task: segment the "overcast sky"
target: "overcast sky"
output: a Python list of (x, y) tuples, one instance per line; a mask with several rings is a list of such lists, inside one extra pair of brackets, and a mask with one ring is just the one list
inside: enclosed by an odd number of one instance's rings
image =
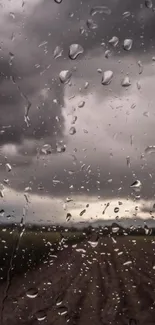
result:
[[(118, 205), (118, 201), (123, 202), (117, 216), (135, 218), (135, 207), (140, 206), (136, 216), (145, 219), (150, 217), (149, 213), (154, 203), (154, 168), (155, 153), (145, 154), (145, 148), (155, 145), (154, 133), (155, 115), (154, 107), (155, 53), (155, 39), (154, 35), (155, 21), (155, 11), (145, 7), (145, 1), (125, 0), (90, 1), (64, 0), (59, 4), (52, 0), (41, 1), (37, 0), (15, 0), (7, 1), (1, 1), (0, 20), (1, 35), (0, 68), (1, 73), (0, 84), (1, 88), (0, 95), (0, 151), (1, 167), (0, 172), (1, 182), (4, 187), (4, 196), (1, 200), (1, 206), (5, 211), (5, 216), (1, 218), (3, 222), (8, 214), (13, 214), (18, 220), (22, 217), (23, 209), (26, 203), (27, 213), (25, 217), (27, 221), (39, 221), (64, 222), (69, 211), (72, 215), (72, 221), (115, 218), (114, 208)], [(68, 55), (70, 45), (75, 43), (81, 45), (85, 51), (72, 61)], [(61, 84), (59, 77), (59, 73), (63, 70), (70, 70), (72, 76), (69, 84)], [(111, 83), (105, 86), (100, 83), (105, 70), (110, 70), (114, 73)], [(91, 9), (95, 6), (108, 6), (110, 14), (98, 12), (91, 17)], [(141, 193), (134, 193), (130, 186), (135, 180), (140, 180), (142, 184)], [(132, 39), (133, 43), (132, 47), (128, 52), (123, 49), (123, 39)], [(44, 144), (52, 146), (52, 153), (47, 155), (40, 152)], [(63, 49), (62, 55), (57, 59), (52, 56), (57, 45)], [(128, 87), (121, 87), (122, 79), (128, 75), (132, 84)], [(114, 36), (119, 37), (119, 44), (115, 47), (107, 42)], [(58, 153), (57, 148), (60, 143), (66, 146), (65, 152)], [(27, 204), (24, 196), (25, 188), (29, 188), (29, 201)], [(107, 202), (111, 202), (104, 215), (102, 213)], [(74, 126), (76, 130), (75, 134), (71, 135), (69, 129)], [(105, 59), (105, 53), (109, 49), (111, 53), (110, 57)], [(6, 169), (6, 163), (10, 164), (12, 169), (9, 173)], [(28, 115), (29, 119), (26, 124), (24, 116), (27, 112), (29, 106)], [(80, 212), (85, 208), (89, 204), (84, 215), (80, 217)], [(73, 198), (71, 202), (66, 202), (67, 197)], [(91, 27), (96, 24), (95, 30)]]

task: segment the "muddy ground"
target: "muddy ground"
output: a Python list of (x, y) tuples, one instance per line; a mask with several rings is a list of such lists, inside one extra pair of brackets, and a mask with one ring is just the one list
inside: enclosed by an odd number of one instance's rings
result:
[[(0, 286), (1, 312), (1, 325), (26, 325), (49, 324), (56, 325), (73, 324), (82, 325), (105, 325), (114, 324), (127, 325), (144, 324), (146, 325), (155, 324), (155, 246), (155, 237), (121, 237), (116, 238), (100, 238), (97, 246), (93, 248), (88, 241), (84, 241), (75, 245), (65, 245), (47, 261), (32, 271), (29, 271), (23, 275), (14, 276), (6, 282), (2, 282)], [(27, 293), (31, 291), (38, 290), (38, 295), (34, 298), (27, 297)]]

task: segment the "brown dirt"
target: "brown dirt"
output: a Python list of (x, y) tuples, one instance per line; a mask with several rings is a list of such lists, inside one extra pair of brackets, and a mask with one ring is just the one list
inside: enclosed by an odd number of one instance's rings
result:
[[(155, 264), (154, 251), (155, 253), (155, 243), (153, 238), (145, 237), (134, 238), (130, 237), (118, 237), (115, 244), (111, 238), (100, 239), (97, 248), (92, 248), (86, 241), (76, 245), (78, 247), (69, 246), (57, 253), (57, 257), (51, 258), (51, 263), (44, 264), (34, 271), (30, 271), (24, 276), (13, 277), (6, 299), (3, 306), (1, 305), (2, 314), (1, 325), (28, 325), (47, 324), (62, 325), (66, 324), (77, 325), (107, 325), (111, 324), (130, 325), (155, 324), (155, 271), (153, 267)], [(39, 291), (38, 296), (32, 300), (26, 296), (27, 290), (32, 287), (36, 287)], [(46, 315), (46, 319), (42, 321), (37, 321), (37, 311), (42, 310)], [(2, 283), (0, 289), (0, 299), (3, 300), (5, 292), (6, 283)], [(85, 253), (75, 251), (80, 248), (85, 249)], [(59, 315), (62, 311), (66, 311), (66, 315)], [(62, 301), (62, 305), (56, 306), (59, 301)], [(127, 265), (123, 264), (130, 261), (132, 262)]]

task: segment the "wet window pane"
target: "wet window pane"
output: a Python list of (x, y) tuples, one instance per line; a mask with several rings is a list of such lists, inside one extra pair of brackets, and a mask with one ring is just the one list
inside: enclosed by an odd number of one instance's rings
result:
[(0, 202), (0, 325), (72, 324), (125, 325), (154, 324), (155, 316), (155, 263), (154, 259), (155, 243), (155, 194), (154, 167), (155, 151), (154, 128), (155, 121), (154, 104), (155, 44), (154, 28), (155, 14), (155, 0), (82, 0), (0, 0), (1, 39), (0, 44)]

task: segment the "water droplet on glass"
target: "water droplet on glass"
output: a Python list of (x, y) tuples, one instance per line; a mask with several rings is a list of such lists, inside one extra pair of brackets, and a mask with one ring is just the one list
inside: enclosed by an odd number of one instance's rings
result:
[(63, 51), (62, 47), (58, 46), (57, 45), (54, 51), (53, 56), (56, 60), (58, 57), (61, 57), (63, 53)]
[(73, 60), (76, 59), (78, 55), (83, 53), (84, 51), (83, 47), (81, 45), (77, 44), (72, 44), (71, 46), (70, 44), (69, 51), (69, 58)]
[(69, 131), (70, 136), (71, 135), (73, 135), (77, 132), (76, 131), (75, 127), (71, 127)]
[(72, 216), (69, 212), (68, 214), (67, 212), (66, 219), (67, 222), (70, 221), (70, 220)]
[(92, 30), (99, 28), (98, 27), (98, 25), (96, 24), (97, 23), (92, 20), (94, 19), (88, 19), (87, 22), (87, 27)]
[(132, 261), (128, 261), (126, 262), (123, 263), (124, 266), (132, 264)]
[(105, 53), (105, 58), (109, 59), (108, 58), (112, 55), (112, 53), (110, 50), (106, 50)]
[(150, 154), (155, 153), (155, 145), (151, 145), (149, 146), (145, 149), (145, 153), (148, 154)]
[(10, 12), (10, 17), (14, 19), (15, 19), (15, 14), (12, 12)]
[(0, 212), (0, 217), (4, 217), (5, 212), (4, 209), (1, 209)]
[(72, 119), (71, 124), (75, 124), (77, 120), (77, 116), (73, 116)]
[(46, 155), (51, 154), (52, 150), (52, 148), (50, 144), (44, 144), (42, 148), (41, 147), (41, 152)]
[(137, 81), (136, 85), (137, 83), (137, 89), (140, 90), (141, 89), (141, 85), (139, 81)]
[(98, 13), (101, 14), (103, 13), (109, 15), (111, 14), (111, 9), (106, 6), (97, 6), (93, 7), (90, 11), (90, 15), (94, 16), (94, 15)]
[(46, 319), (47, 316), (45, 311), (41, 310), (36, 313), (36, 317), (38, 321), (42, 321)]
[(102, 69), (100, 68), (98, 68), (97, 71), (98, 73), (102, 73)]
[(62, 1), (63, 0), (53, 0), (57, 3), (60, 4)]
[(96, 241), (88, 241), (88, 243), (92, 248), (96, 248), (98, 244), (98, 240)]
[(34, 288), (32, 288), (28, 289), (28, 291), (26, 292), (26, 296), (29, 298), (33, 299), (37, 297), (38, 295), (38, 289)]
[(9, 61), (9, 65), (13, 65), (12, 64), (14, 58), (14, 54), (11, 52), (9, 52), (10, 60)]
[(111, 83), (113, 76), (113, 72), (109, 70), (107, 72), (106, 70), (103, 74), (102, 81), (100, 82), (104, 85), (109, 85)]
[(143, 66), (141, 61), (138, 61), (139, 70), (139, 74), (142, 74), (143, 70)]
[(153, 6), (152, 0), (145, 0), (145, 4), (146, 8), (151, 9)]
[(85, 103), (85, 101), (80, 101), (78, 104), (79, 109), (80, 108), (84, 107)]
[(67, 307), (65, 306), (61, 306), (60, 304), (60, 307), (58, 309), (58, 313), (60, 316), (64, 316), (67, 315), (68, 311)]
[(127, 18), (132, 14), (128, 11), (127, 11), (122, 14), (123, 18)]
[(116, 47), (119, 42), (119, 38), (115, 36), (113, 36), (109, 41), (109, 43), (115, 47)]
[(66, 145), (65, 145), (62, 143), (58, 143), (57, 146), (57, 152), (60, 153), (67, 151), (66, 150)]
[(130, 158), (128, 155), (126, 158), (127, 166), (130, 167), (131, 167), (131, 163)]
[(79, 215), (82, 216), (86, 213), (86, 209), (83, 209), (80, 213)]
[(72, 75), (70, 71), (68, 70), (62, 70), (59, 75), (60, 81), (65, 84), (69, 82)]
[(6, 169), (9, 173), (12, 169), (12, 168), (10, 164), (8, 163), (6, 163)]
[(127, 87), (131, 85), (131, 84), (130, 80), (128, 76), (124, 77), (124, 79), (122, 81), (122, 85), (123, 87)]
[(89, 85), (89, 83), (87, 82), (85, 82), (84, 88), (87, 89)]
[(138, 180), (134, 181), (130, 186), (132, 188), (140, 188), (142, 185), (142, 183)]
[(125, 39), (123, 45), (124, 50), (128, 51), (131, 50), (133, 44), (133, 40), (131, 39)]

